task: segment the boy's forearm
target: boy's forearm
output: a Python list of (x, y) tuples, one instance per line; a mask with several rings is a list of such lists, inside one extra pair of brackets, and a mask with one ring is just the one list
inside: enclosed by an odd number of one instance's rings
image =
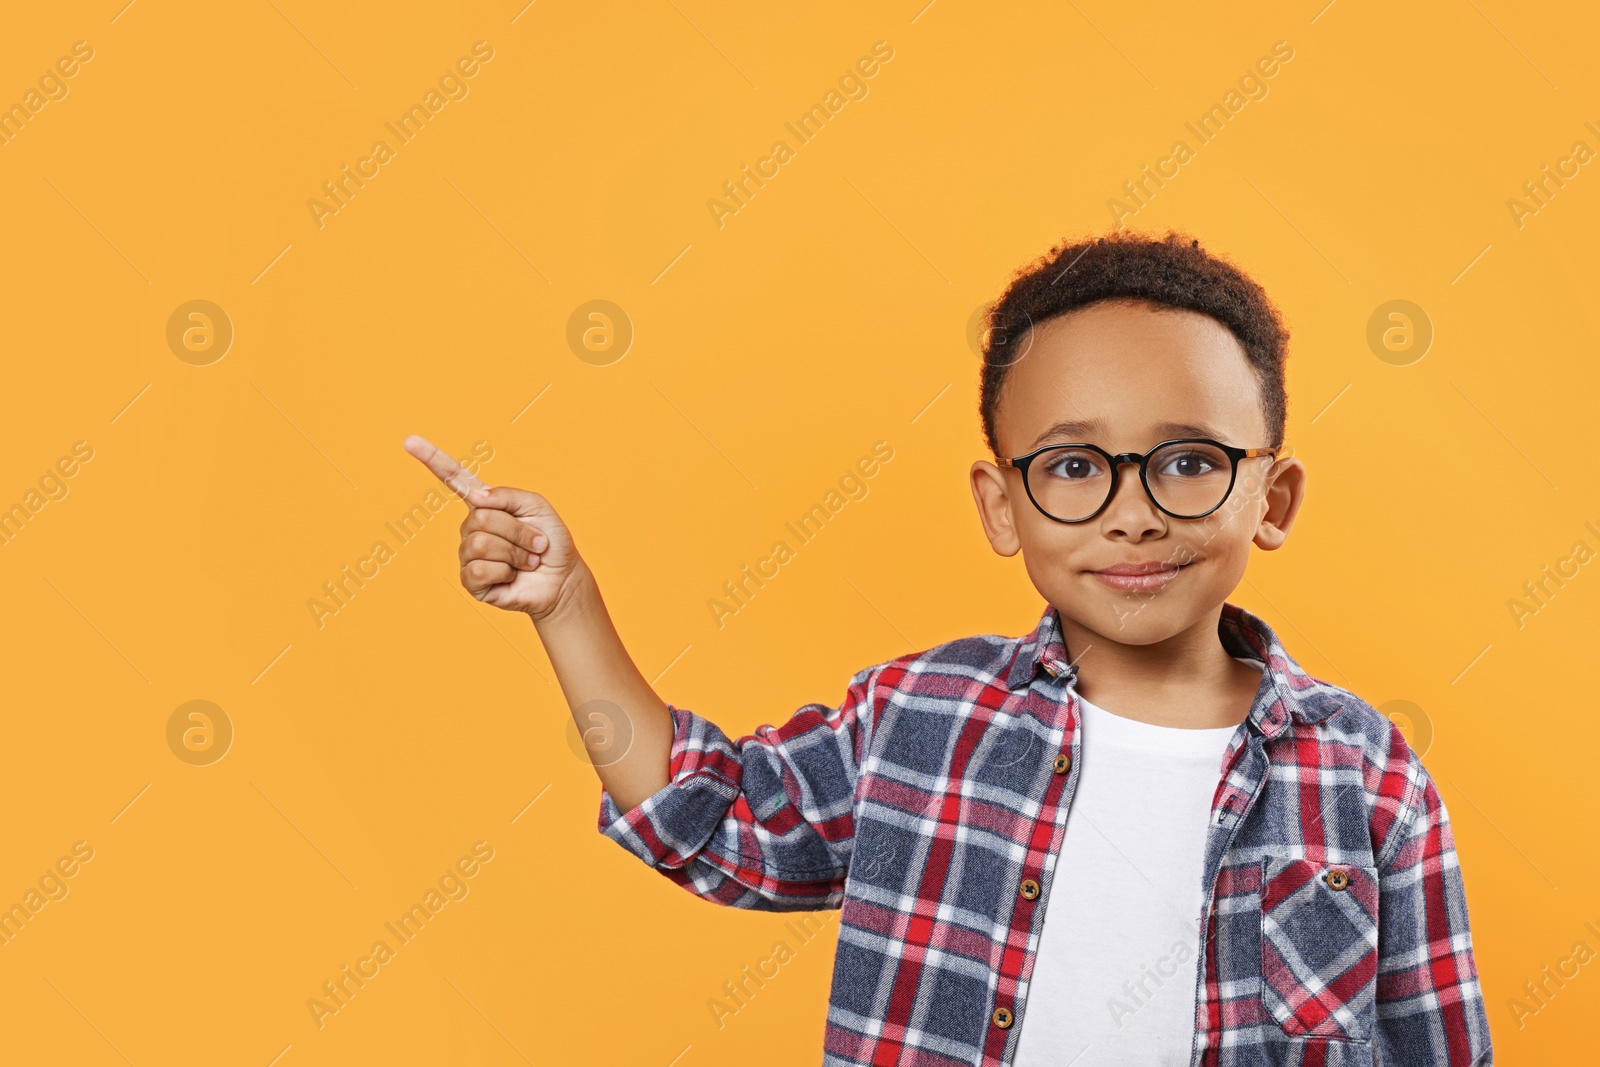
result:
[[(574, 595), (545, 618), (533, 620), (601, 782), (621, 810), (627, 811), (668, 784), (673, 723), (665, 702), (659, 698), (629, 656), (609, 616), (594, 577), (583, 563), (581, 573), (573, 584)], [(614, 745), (625, 748), (619, 759)]]

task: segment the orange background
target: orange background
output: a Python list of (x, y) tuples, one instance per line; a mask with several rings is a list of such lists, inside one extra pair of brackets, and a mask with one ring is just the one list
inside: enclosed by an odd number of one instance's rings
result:
[[(11, 12), (0, 45), (0, 102), (19, 101), (81, 40), (94, 52), (0, 149), (8, 237), (1, 275), (7, 358), (0, 506), (26, 502), (42, 480), (55, 492), (0, 549), (9, 661), (0, 903), (20, 901), (79, 840), (94, 854), (0, 951), (5, 1060), (86, 1063), (818, 1063), (837, 922), (801, 947), (779, 916), (717, 909), (674, 887), (596, 832), (599, 791), (532, 626), (472, 601), (456, 584), (456, 500), (402, 545), (386, 529), (435, 485), (399, 442), (420, 432), (460, 457), (485, 442), (484, 479), (544, 492), (572, 525), (633, 655), (664, 697), (740, 734), (815, 700), (837, 702), (855, 669), (974, 632), (1024, 633), (1043, 608), (1019, 561), (993, 556), (977, 522), (965, 472), (982, 451), (969, 320), (1017, 268), (1065, 236), (1103, 231), (1119, 194), (1282, 40), (1294, 55), (1127, 223), (1187, 229), (1260, 279), (1292, 327), (1290, 441), (1310, 468), (1309, 497), (1287, 549), (1258, 559), (1234, 599), (1269, 620), (1309, 670), (1409, 715), (1454, 820), (1498, 1063), (1567, 1063), (1589, 1045), (1600, 976), (1588, 962), (1532, 1015), (1509, 1002), (1600, 927), (1593, 835), (1594, 661), (1600, 566), (1587, 561), (1519, 626), (1507, 602), (1583, 542), (1600, 550), (1600, 487), (1593, 440), (1600, 163), (1588, 162), (1521, 225), (1507, 203), (1600, 126), (1591, 52), (1600, 21), (1587, 6), (1250, 4), (1225, 15), (1184, 5), (858, 5), (464, 3), (405, 6), (276, 0), (228, 5), (111, 0)], [(718, 628), (707, 604), (882, 439), (895, 456), (749, 604)], [(319, 1029), (307, 1005), (480, 840), (494, 850), (454, 900)], [(480, 40), (494, 55), (320, 227), (308, 205)], [(169, 748), (168, 721), (191, 699), (217, 705), (234, 731), (223, 759), (196, 767)], [(894, 54), (806, 145), (784, 130), (880, 40)], [(1395, 298), (1417, 304), (1435, 333), (1421, 359), (1369, 347), (1368, 319)], [(230, 347), (180, 360), (166, 338), (175, 308), (210, 300), (233, 325)], [(568, 346), (573, 310), (597, 298), (620, 307), (635, 335), (620, 359)], [(794, 156), (720, 229), (705, 203), (781, 138)], [(797, 951), (758, 995), (719, 1028), (707, 1003), (783, 938)], [(307, 604), (383, 539), (395, 551), (320, 627)], [(93, 456), (58, 483), (46, 476), (82, 440)]]

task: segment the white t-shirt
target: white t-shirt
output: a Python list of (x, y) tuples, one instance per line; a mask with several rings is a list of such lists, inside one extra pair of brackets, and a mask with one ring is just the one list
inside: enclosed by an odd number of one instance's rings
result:
[(1038, 951), (1020, 1025), (1015, 1067), (1188, 1067), (1193, 1039), (1203, 863), (1212, 799), (1220, 778), (1222, 757), (1238, 726), (1192, 729), (1159, 726), (1121, 717), (1080, 698), (1082, 742), (1078, 782), (1048, 898)]

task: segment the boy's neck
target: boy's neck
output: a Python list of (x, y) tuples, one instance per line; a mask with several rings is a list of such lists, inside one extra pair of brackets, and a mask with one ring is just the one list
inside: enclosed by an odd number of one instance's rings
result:
[(1246, 718), (1260, 683), (1262, 673), (1230, 655), (1219, 641), (1220, 605), (1191, 627), (1160, 642), (1146, 645), (1123, 644), (1086, 629), (1061, 615), (1062, 634), (1069, 661), (1078, 664), (1077, 693), (1094, 704), (1123, 717), (1162, 726), (1197, 729), (1237, 725)]

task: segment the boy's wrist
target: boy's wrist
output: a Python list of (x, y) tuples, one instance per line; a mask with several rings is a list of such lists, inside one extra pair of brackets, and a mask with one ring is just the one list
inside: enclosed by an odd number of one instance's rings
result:
[(554, 605), (540, 615), (530, 611), (525, 612), (538, 628), (559, 627), (588, 614), (590, 610), (599, 600), (598, 584), (586, 563), (580, 556), (576, 562), (572, 573), (564, 583)]

